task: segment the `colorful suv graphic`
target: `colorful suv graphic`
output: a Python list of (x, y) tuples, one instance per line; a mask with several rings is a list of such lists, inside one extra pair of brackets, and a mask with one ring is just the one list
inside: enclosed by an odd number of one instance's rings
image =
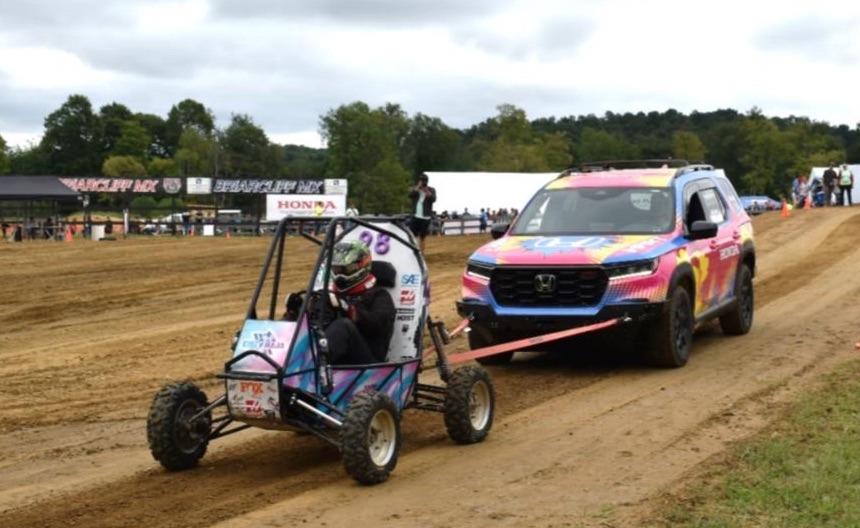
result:
[[(471, 318), (469, 340), (472, 349), (625, 316), (637, 323), (612, 327), (634, 339), (648, 362), (660, 367), (679, 367), (687, 364), (695, 325), (717, 317), (725, 334), (739, 335), (749, 332), (753, 321), (753, 282), (755, 259), (752, 226), (740, 200), (724, 171), (705, 164), (691, 164), (681, 160), (637, 160), (596, 163), (565, 171), (536, 194), (512, 224), (493, 228), (494, 241), (478, 249), (469, 259), (462, 283), (462, 298), (457, 304), (459, 314)], [(513, 352), (482, 358), (481, 363), (504, 363), (511, 359)]]

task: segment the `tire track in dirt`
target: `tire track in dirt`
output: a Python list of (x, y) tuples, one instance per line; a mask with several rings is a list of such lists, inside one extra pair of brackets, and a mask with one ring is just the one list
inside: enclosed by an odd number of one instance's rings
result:
[[(220, 448), (214, 443), (199, 469), (181, 474), (168, 474), (155, 467), (134, 475), (111, 481), (79, 493), (54, 497), (49, 511), (37, 504), (0, 514), (0, 521), (5, 526), (73, 524), (80, 526), (136, 526), (154, 524), (165, 526), (204, 526), (273, 505), (287, 497), (303, 495), (315, 496), (326, 493), (376, 496), (381, 492), (376, 488), (355, 494), (342, 471), (336, 451), (311, 438), (294, 437), (288, 433), (263, 432), (246, 441)], [(607, 384), (597, 382), (612, 377), (622, 378), (625, 385), (657, 376), (663, 378), (671, 389), (688, 382), (699, 355), (714, 348), (725, 348), (721, 338), (712, 339), (706, 334), (698, 336), (692, 365), (683, 371), (657, 372), (602, 361), (585, 361), (545, 356), (492, 371), (498, 394), (500, 412), (509, 418), (500, 426), (505, 439), (514, 431), (519, 445), (526, 441), (528, 422), (541, 419), (528, 412), (551, 401), (586, 398), (591, 393), (602, 394)], [(431, 467), (439, 457), (451, 455), (459, 459), (476, 449), (450, 448), (440, 416), (409, 412), (404, 417), (404, 449), (401, 466)], [(803, 282), (786, 280), (792, 273), (787, 270), (773, 275), (762, 273), (757, 282), (757, 307), (765, 306), (803, 286)], [(574, 423), (587, 424), (665, 390), (650, 388), (644, 393), (637, 393), (586, 415)], [(390, 486), (400, 486), (417, 476), (414, 470), (397, 470)], [(452, 305), (460, 289), (452, 288), (456, 292), (444, 297), (434, 295), (434, 304)], [(432, 271), (447, 265), (435, 259), (432, 246), (428, 258)], [(546, 478), (565, 473), (564, 464), (557, 470), (544, 471), (541, 475)], [(129, 399), (137, 399), (137, 409), (152, 396), (131, 395)], [(449, 322), (457, 319), (451, 308), (439, 317)], [(831, 266), (849, 254), (836, 251)], [(211, 356), (198, 364), (208, 369), (212, 369)], [(447, 266), (461, 267), (465, 257)], [(446, 269), (437, 276), (460, 274)], [(195, 334), (210, 331), (205, 328), (195, 328)], [(802, 262), (791, 262), (788, 266), (802, 267)], [(444, 261), (455, 260), (450, 254), (445, 254)], [(767, 236), (767, 230), (762, 230), (757, 237)], [(515, 479), (509, 483), (515, 486), (522, 482)], [(136, 388), (151, 382), (149, 378)]]

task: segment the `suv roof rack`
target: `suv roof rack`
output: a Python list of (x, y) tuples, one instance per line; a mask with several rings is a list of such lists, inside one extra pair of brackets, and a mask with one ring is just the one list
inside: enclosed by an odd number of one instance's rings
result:
[(580, 164), (579, 168), (570, 168), (562, 172), (558, 177), (563, 177), (575, 173), (599, 172), (604, 171), (630, 169), (653, 168), (676, 168), (675, 178), (685, 173), (703, 170), (713, 170), (714, 166), (698, 161), (693, 163), (685, 159), (676, 159), (668, 158), (664, 159), (614, 160), (586, 162)]

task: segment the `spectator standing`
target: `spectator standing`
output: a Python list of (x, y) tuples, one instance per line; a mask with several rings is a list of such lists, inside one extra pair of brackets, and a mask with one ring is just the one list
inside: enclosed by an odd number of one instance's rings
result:
[(411, 229), (413, 233), (419, 240), (419, 248), (423, 254), (425, 250), (426, 238), (430, 228), (430, 225), (433, 214), (432, 208), (433, 204), (436, 200), (436, 192), (434, 188), (428, 185), (429, 179), (426, 174), (421, 174), (418, 179), (416, 186), (410, 189), (408, 195), (411, 201)]
[(479, 218), (479, 232), (483, 234), (486, 232), (488, 221), (488, 215), (485, 209), (481, 207)]
[(847, 197), (847, 205), (852, 206), (852, 194), (854, 179), (853, 173), (849, 169), (847, 164), (843, 163), (839, 176), (839, 191), (841, 199), (841, 204), (846, 205), (846, 195)]
[(830, 163), (828, 168), (824, 172), (822, 178), (824, 197), (823, 206), (829, 206), (833, 205), (833, 195), (837, 179), (837, 174), (834, 168), (834, 164)]
[(345, 214), (348, 217), (354, 217), (359, 216), (359, 211), (355, 204), (355, 202), (351, 200)]
[(807, 180), (805, 175), (801, 175), (796, 178), (795, 183), (793, 183), (794, 203), (795, 206), (802, 207), (808, 195), (809, 191), (809, 187), (806, 180)]
[(34, 217), (31, 216), (25, 223), (25, 228), (27, 235), (28, 241), (36, 240), (37, 236), (38, 225)]
[(321, 234), (323, 225), (322, 218), (324, 214), (325, 210), (324, 201), (317, 201), (314, 206), (314, 215), (318, 220), (314, 224), (314, 234), (317, 236)]

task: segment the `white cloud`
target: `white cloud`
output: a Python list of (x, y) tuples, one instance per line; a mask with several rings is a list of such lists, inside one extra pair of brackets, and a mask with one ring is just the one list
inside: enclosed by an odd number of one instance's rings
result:
[(320, 146), (318, 118), (337, 106), (361, 100), (373, 106), (398, 102), (409, 114), (424, 113), (461, 129), (495, 116), (498, 104), (509, 103), (524, 108), (530, 118), (666, 110), (672, 108), (684, 113), (731, 108), (744, 113), (756, 105), (767, 115), (797, 115), (854, 127), (860, 119), (860, 101), (856, 87), (860, 78), (860, 5), (832, 0), (771, 2), (652, 0), (414, 0), (243, 0), (108, 1), (104, 0), (6, 0), (0, 24), (0, 133), (9, 142), (41, 135), (44, 118), (75, 92), (88, 96), (96, 109), (115, 100), (134, 110), (166, 116), (171, 106), (189, 97), (214, 110), (219, 126), (227, 126), (232, 113), (249, 114), (271, 139)]

